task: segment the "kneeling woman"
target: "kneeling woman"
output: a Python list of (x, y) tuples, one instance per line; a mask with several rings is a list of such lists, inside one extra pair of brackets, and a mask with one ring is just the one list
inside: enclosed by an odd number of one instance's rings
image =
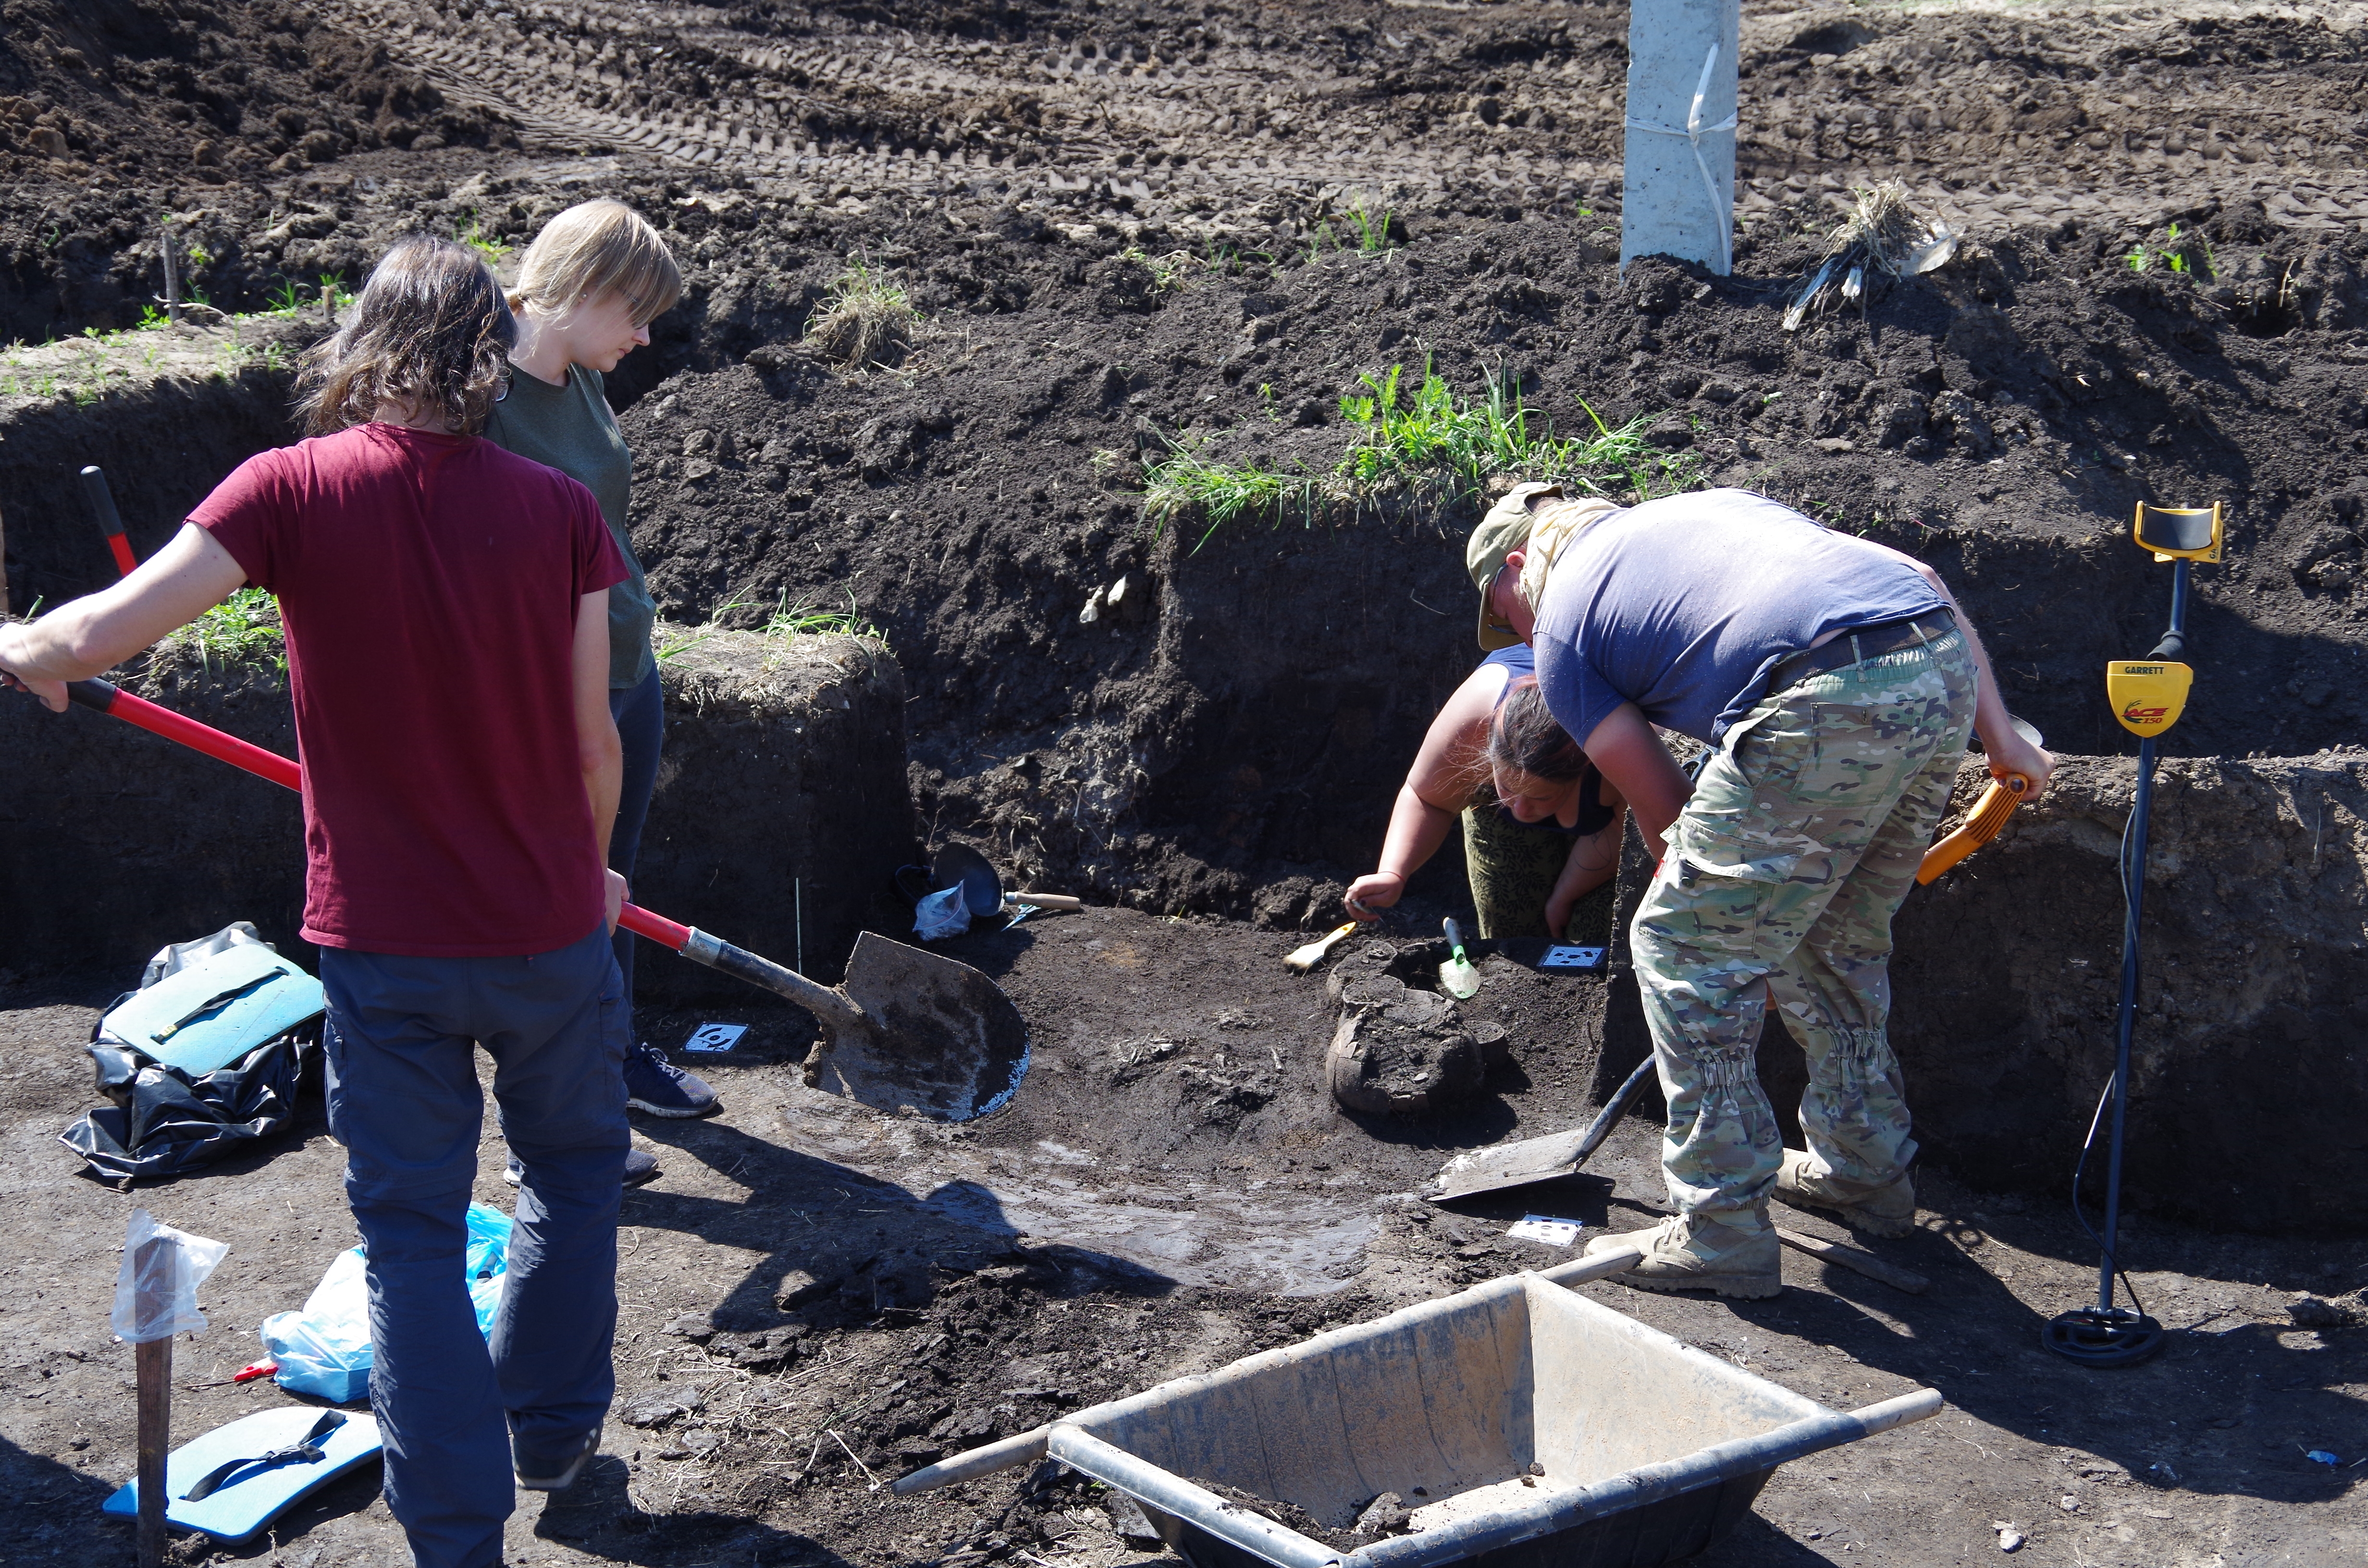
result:
[(1603, 941), (1611, 915), (1591, 911), (1573, 919), (1582, 899), (1612, 879), (1625, 815), (1624, 802), (1546, 710), (1527, 645), (1514, 645), (1488, 655), (1440, 710), (1396, 798), (1378, 869), (1351, 883), (1345, 901), (1351, 916), (1369, 921), (1400, 900), (1407, 879), (1434, 855), (1461, 814), (1469, 880), (1482, 937)]

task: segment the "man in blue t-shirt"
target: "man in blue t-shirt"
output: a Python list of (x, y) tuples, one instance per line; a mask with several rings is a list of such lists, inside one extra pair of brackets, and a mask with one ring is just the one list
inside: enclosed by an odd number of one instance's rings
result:
[[(1781, 1290), (1778, 1243), (1766, 1213), (1769, 1199), (1826, 1210), (1879, 1236), (1906, 1233), (1917, 1211), (1907, 1167), (1916, 1150), (1886, 1028), (1891, 922), (1945, 807), (1970, 729), (1980, 735), (1993, 776), (2026, 779), (2028, 799), (2045, 785), (2054, 759), (2014, 730), (1978, 640), (1938, 574), (1914, 559), (1872, 541), (1835, 533), (1780, 504), (1743, 491), (1717, 489), (1618, 509), (1585, 502), (1539, 507), (1527, 543), (1484, 588), (1483, 646), (1531, 642), (1549, 708), (1629, 802), (1661, 864), (1632, 927), (1637, 975), (1670, 1115), (1663, 1162), (1677, 1215), (1640, 1237), (1600, 1238), (1590, 1249), (1640, 1241), (1645, 1256), (1622, 1280), (1646, 1290), (1706, 1289), (1748, 1299)], [(1807, 1151), (1784, 1150), (1753, 1064), (1762, 1017), (1772, 1002), (1808, 1056), (1810, 1082), (1799, 1113)], [(1713, 748), (1691, 788), (1655, 734), (1657, 724)]]

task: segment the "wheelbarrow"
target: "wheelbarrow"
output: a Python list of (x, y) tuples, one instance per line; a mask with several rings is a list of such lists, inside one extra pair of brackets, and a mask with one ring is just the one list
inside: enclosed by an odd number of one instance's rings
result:
[[(1698, 1555), (1739, 1522), (1777, 1465), (1933, 1415), (1942, 1398), (1928, 1388), (1850, 1412), (1838, 1412), (1676, 1340), (1565, 1287), (1633, 1267), (1636, 1253), (1624, 1249), (1537, 1273), (1522, 1273), (1071, 1415), (1038, 1431), (947, 1460), (894, 1483), (904, 1494), (1047, 1455), (1135, 1497), (1165, 1540), (1194, 1568), (1650, 1568)], [(1412, 1511), (1410, 1530), (1343, 1551), (1216, 1495), (1203, 1481), (1298, 1506), (1328, 1529), (1345, 1529), (1377, 1495), (1395, 1492)]]
[[(705, 965), (776, 993), (814, 1015), (823, 1035), (803, 1066), (807, 1084), (891, 1112), (907, 1108), (944, 1121), (967, 1121), (998, 1108), (1015, 1093), (1030, 1064), (1026, 1026), (1012, 1003), (985, 975), (964, 964), (865, 932), (860, 935), (840, 987), (829, 988), (711, 935), (628, 903), (620, 926)], [(98, 680), (68, 683), (72, 702), (120, 719), (290, 789), (302, 787), (298, 764)]]

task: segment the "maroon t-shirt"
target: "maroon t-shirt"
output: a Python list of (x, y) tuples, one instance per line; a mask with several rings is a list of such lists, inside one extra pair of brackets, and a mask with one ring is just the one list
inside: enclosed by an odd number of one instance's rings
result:
[(281, 606), (303, 782), (308, 871), (303, 937), (322, 946), (390, 954), (446, 957), (525, 955), (556, 950), (584, 937), (602, 918), (602, 876), (576, 743), (571, 653), (579, 598), (628, 576), (592, 494), (575, 480), (476, 437), (437, 435), (373, 423), (256, 455), (235, 471), (191, 514)]

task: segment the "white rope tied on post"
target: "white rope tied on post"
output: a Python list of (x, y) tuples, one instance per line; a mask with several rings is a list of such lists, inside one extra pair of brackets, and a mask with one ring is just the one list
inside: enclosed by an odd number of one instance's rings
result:
[(1719, 46), (1713, 42), (1709, 51), (1692, 100), (1685, 127), (1672, 127), (1629, 117), (1625, 119), (1626, 128), (1648, 133), (1683, 137), (1688, 140), (1718, 228), (1722, 275), (1732, 272), (1732, 225), (1731, 195), (1723, 199), (1703, 153), (1702, 139), (1704, 135), (1737, 131), (1738, 112), (1731, 112), (1724, 120), (1706, 126), (1702, 121), (1703, 105), (1719, 54)]

